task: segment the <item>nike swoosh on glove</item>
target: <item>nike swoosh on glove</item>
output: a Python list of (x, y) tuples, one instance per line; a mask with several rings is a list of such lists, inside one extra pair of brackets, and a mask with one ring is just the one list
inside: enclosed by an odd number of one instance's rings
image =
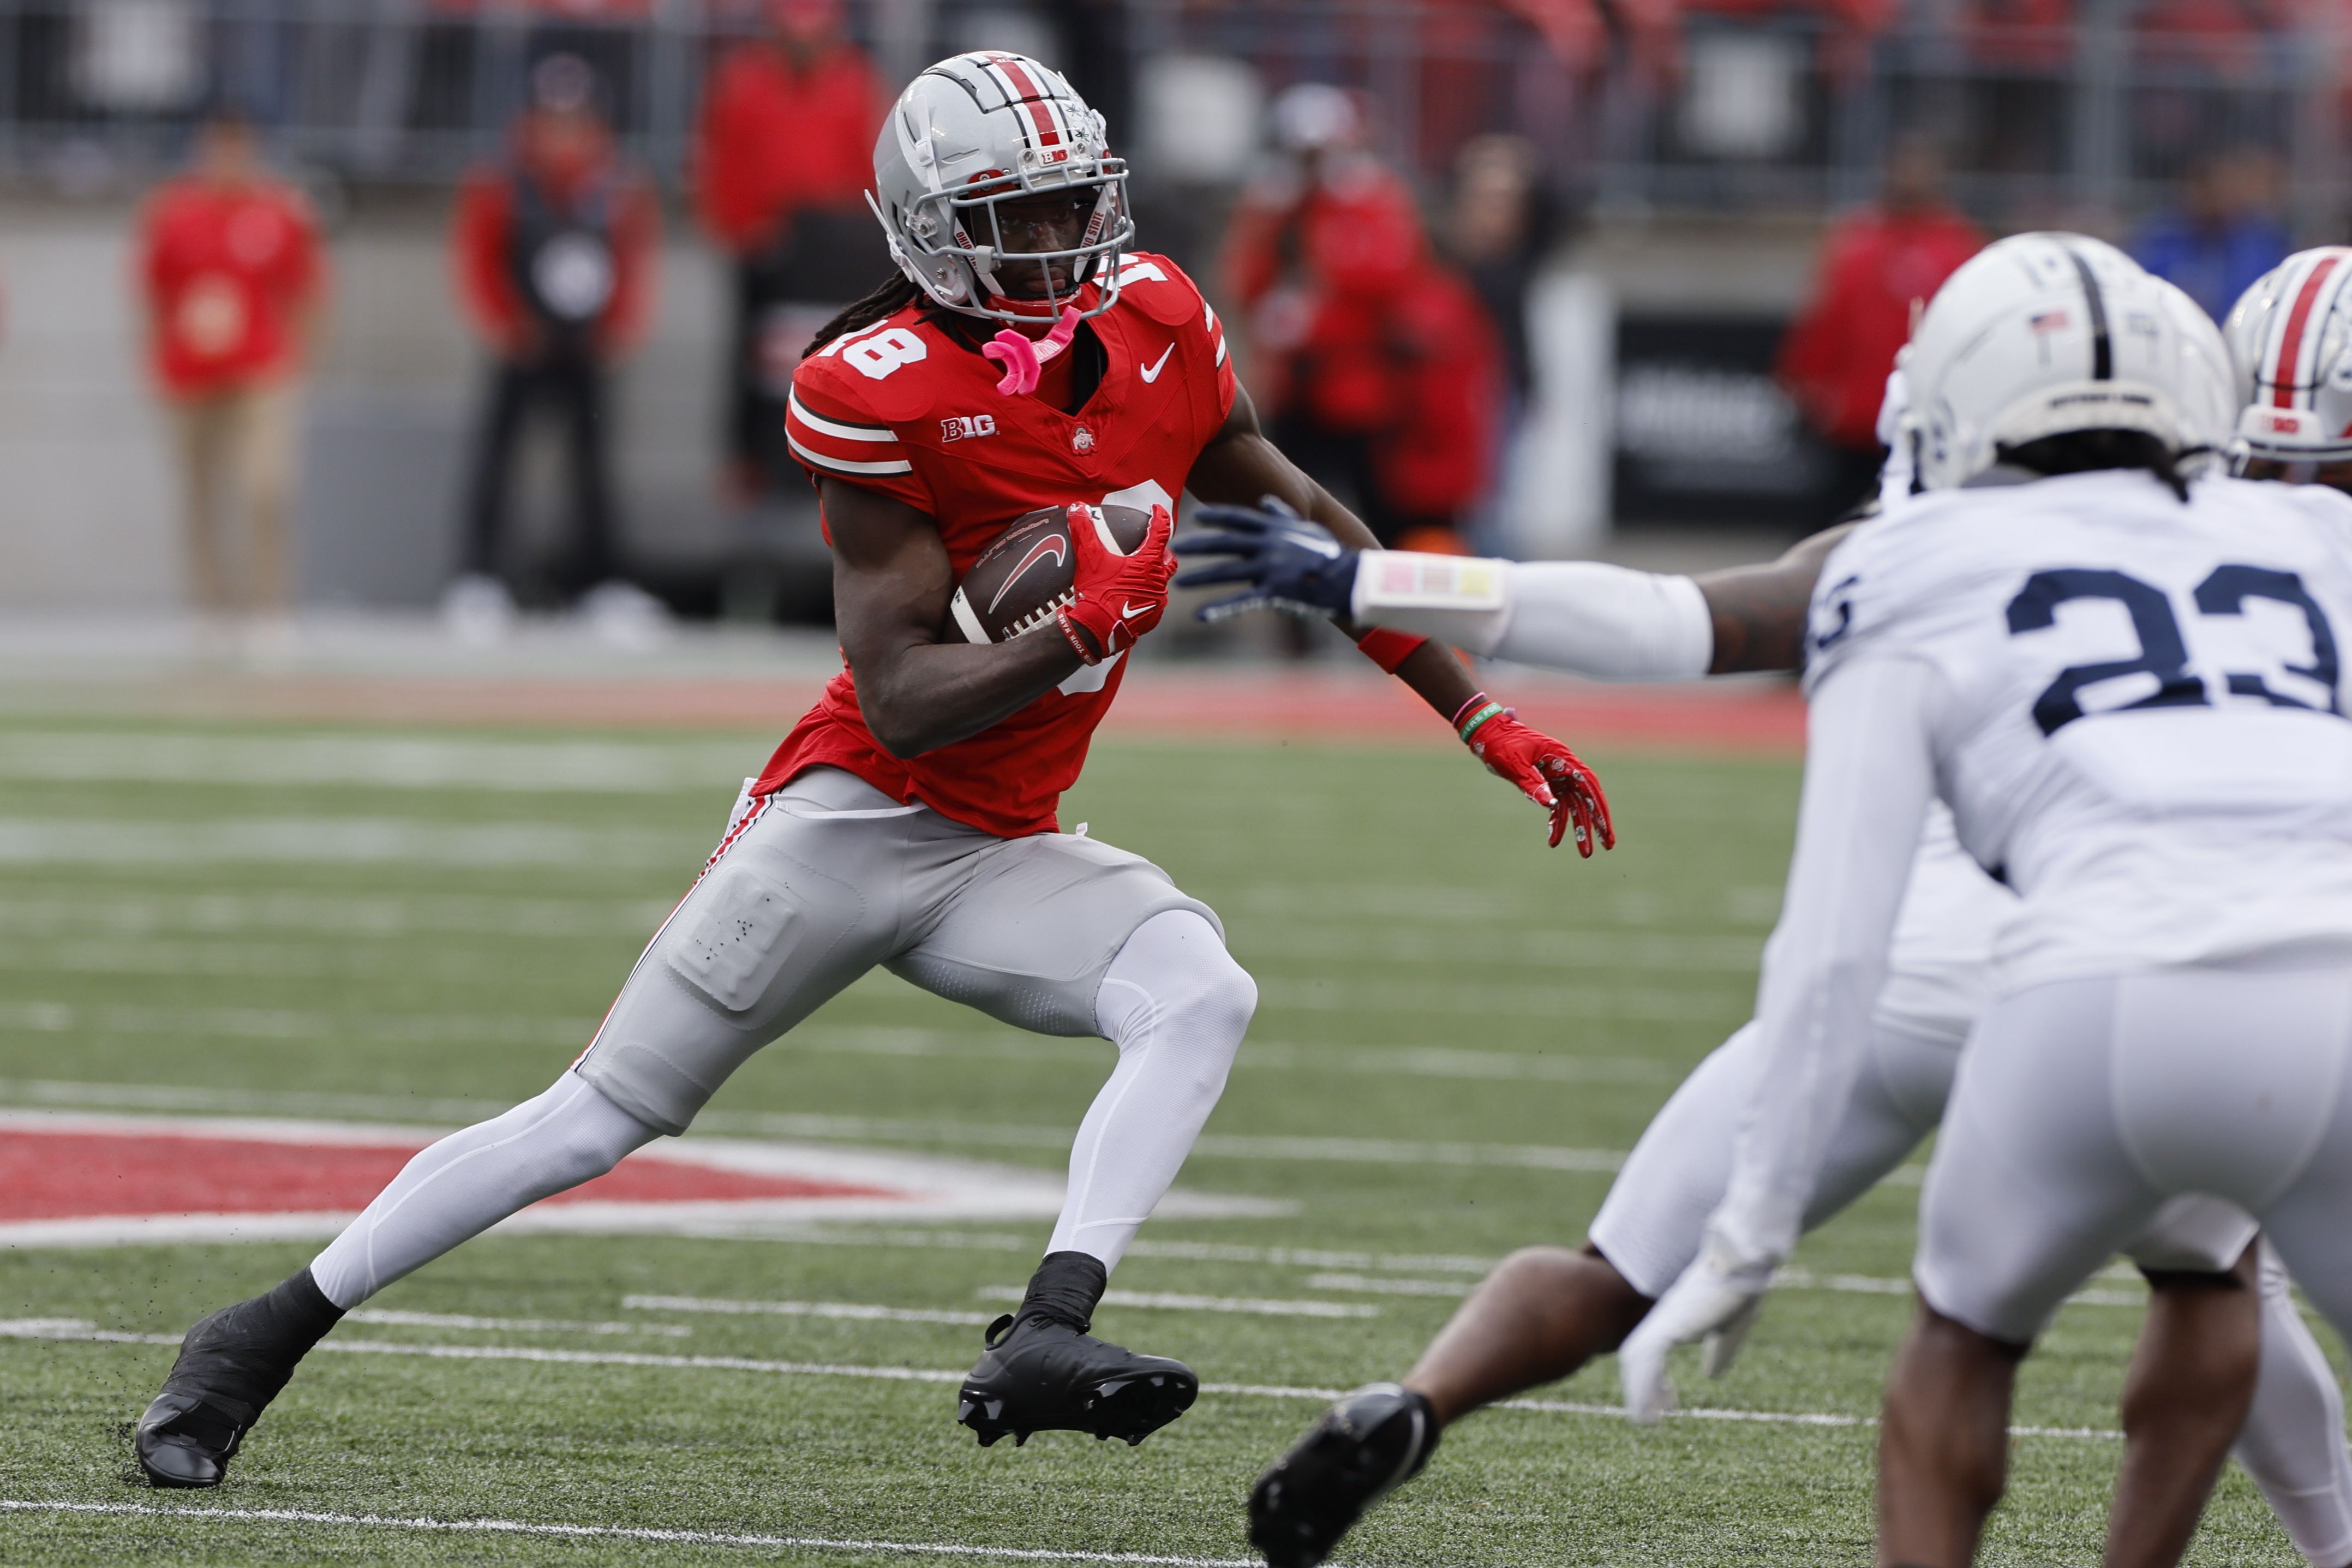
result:
[(1629, 1416), (1639, 1425), (1654, 1425), (1675, 1402), (1666, 1373), (1666, 1356), (1675, 1346), (1708, 1340), (1707, 1368), (1712, 1376), (1724, 1371), (1759, 1314), (1775, 1267), (1771, 1262), (1742, 1263), (1732, 1260), (1711, 1241), (1622, 1345), (1618, 1352), (1622, 1395)]
[(1176, 563), (1168, 546), (1174, 521), (1168, 508), (1154, 506), (1146, 537), (1131, 554), (1118, 554), (1098, 532), (1092, 509), (1076, 504), (1067, 509), (1074, 555), (1073, 598), (1056, 613), (1056, 622), (1078, 656), (1089, 667), (1118, 656), (1158, 625), (1165, 611)]
[(1225, 505), (1202, 507), (1193, 515), (1197, 524), (1214, 532), (1192, 532), (1173, 548), (1179, 556), (1223, 557), (1212, 564), (1194, 566), (1177, 581), (1179, 586), (1198, 587), (1234, 584), (1249, 584), (1241, 593), (1213, 602), (1195, 612), (1198, 619), (1210, 623), (1255, 608), (1273, 608), (1312, 616), (1340, 616), (1349, 612), (1360, 552), (1343, 546), (1325, 527), (1302, 518), (1278, 499), (1267, 496), (1257, 508)]
[(1615, 838), (1609, 806), (1598, 775), (1562, 742), (1519, 721), (1514, 714), (1480, 692), (1465, 702), (1456, 716), (1456, 727), (1468, 749), (1491, 771), (1520, 789), (1527, 797), (1550, 813), (1549, 844), (1556, 848), (1572, 827), (1580, 855), (1589, 858), (1596, 847), (1613, 848)]

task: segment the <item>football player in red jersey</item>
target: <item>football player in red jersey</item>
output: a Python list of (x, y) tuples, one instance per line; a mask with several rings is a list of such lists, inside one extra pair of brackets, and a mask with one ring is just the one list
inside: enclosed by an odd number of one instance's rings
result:
[[(1118, 1061), (1076, 1133), (1065, 1209), (1022, 1305), (991, 1327), (958, 1417), (986, 1443), (1045, 1428), (1140, 1439), (1186, 1409), (1199, 1384), (1180, 1362), (1130, 1352), (1087, 1332), (1109, 1271), (1171, 1182), (1218, 1096), (1255, 1004), (1255, 984), (1226, 952), (1215, 915), (1143, 858), (1058, 829), (1055, 811), (1120, 681), (1126, 650), (1163, 614), (1173, 564), (1167, 540), (1179, 491), (1213, 501), (1282, 500), (1360, 547), (1371, 534), (1269, 445), (1231, 370), (1217, 317), (1171, 260), (1130, 250), (1124, 164), (1104, 147), (1102, 121), (1057, 76), (1028, 58), (994, 52), (962, 55), (925, 70), (894, 105), (876, 149), (877, 208), (902, 271), (823, 332), (794, 378), (787, 435), (818, 487), (835, 560), (835, 604), (845, 667), (749, 788), (704, 873), (646, 951), (588, 1049), (547, 1093), (425, 1150), (313, 1263), (270, 1291), (200, 1321), (136, 1433), (141, 1463), (156, 1485), (211, 1486), (299, 1360), (347, 1309), (528, 1204), (594, 1177), (656, 1136), (679, 1134), (736, 1067), (875, 965), (1029, 1030), (1111, 1040)], [(1114, 502), (1157, 514), (1143, 543), (1125, 556), (1074, 527), (1072, 590), (1053, 630), (984, 644), (944, 640), (954, 584), (1011, 521), (1039, 507)], [(1614, 842), (1599, 782), (1570, 752), (1487, 700), (1446, 648), (1373, 631), (1359, 644), (1452, 721), (1475, 755), (1549, 812), (1553, 845), (1572, 826), (1581, 852)]]

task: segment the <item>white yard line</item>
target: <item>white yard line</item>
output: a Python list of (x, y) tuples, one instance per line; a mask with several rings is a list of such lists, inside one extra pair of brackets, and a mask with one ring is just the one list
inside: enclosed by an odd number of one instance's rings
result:
[[(653, 1295), (628, 1295), (622, 1300), (624, 1309), (635, 1310), (974, 1325), (985, 1325), (999, 1314), (946, 1310), (911, 1309), (851, 1302), (716, 1299)], [(1111, 1289), (1102, 1298), (1104, 1306), (1313, 1318), (1365, 1318), (1378, 1315), (1378, 1309), (1351, 1303), (1309, 1300), (1284, 1300)], [(984, 1287), (976, 1293), (982, 1300), (1019, 1302), (1025, 1295), (1021, 1286)]]
[[(1290, 1163), (1348, 1163), (1501, 1167), (1603, 1174), (1614, 1173), (1626, 1156), (1620, 1151), (1551, 1146), (1244, 1134), (1207, 1134), (1196, 1142), (1194, 1155)], [(927, 1142), (979, 1147), (1029, 1147), (1067, 1150), (1075, 1127), (803, 1114), (740, 1112), (710, 1114), (699, 1119), (698, 1130), (832, 1142)], [(93, 1100), (120, 1090), (116, 1103), (135, 1103), (143, 1109), (168, 1110), (181, 1094), (209, 1108), (227, 1101), (247, 1110), (275, 1101), (266, 1093), (159, 1089), (142, 1086), (93, 1086)], [(0, 1091), (14, 1087), (36, 1089), (42, 1104), (62, 1106), (73, 1102), (72, 1087), (43, 1079), (13, 1086), (0, 1079)], [(383, 1096), (384, 1111), (415, 1115), (424, 1103)], [(362, 1096), (306, 1097), (305, 1104), (329, 1099), (341, 1107), (366, 1103)]]
[(614, 827), (577, 828), (537, 822), (457, 824), (428, 819), (372, 816), (212, 818), (188, 822), (122, 821), (103, 818), (0, 816), (0, 865), (397, 864), (457, 868), (551, 866), (599, 870), (667, 868), (688, 875), (709, 849), (705, 838), (681, 833)]
[(449, 1519), (303, 1510), (11, 1500), (0, 1500), (0, 1513), (61, 1514), (303, 1524), (439, 1532), (619, 1540), (648, 1543), (940, 1556), (979, 1559), (1149, 1565), (1152, 1568), (1264, 1568), (1256, 1560), (1213, 1559), (1176, 1555), (990, 1546), (956, 1542), (917, 1542), (488, 1519)]
[[(1251, 1315), (1321, 1318), (1365, 1318), (1378, 1315), (1378, 1308), (1331, 1301), (1219, 1297), (1168, 1292), (1147, 1292), (1114, 1289), (1105, 1291), (1103, 1305), (1145, 1309), (1206, 1311)], [(985, 1300), (1018, 1302), (1025, 1297), (1022, 1287), (984, 1287), (977, 1293)]]
[[(756, 1372), (780, 1375), (827, 1376), (931, 1384), (959, 1384), (966, 1371), (779, 1361), (726, 1356), (677, 1356), (635, 1352), (572, 1351), (537, 1347), (436, 1345), (337, 1339), (331, 1335), (318, 1344), (319, 1352), (399, 1355), (457, 1361), (500, 1361), (580, 1365), (607, 1365), (673, 1370)], [(82, 1319), (0, 1320), (0, 1337), (178, 1347), (179, 1336), (100, 1330)], [(1669, 1418), (1834, 1428), (1874, 1426), (1874, 1416), (1821, 1413), (1750, 1411), (1692, 1406), (1668, 1412)], [(1339, 1398), (1344, 1391), (1332, 1388), (1242, 1384), (1204, 1383), (1201, 1393), (1226, 1396), (1324, 1402)], [(1622, 1419), (1625, 1412), (1618, 1405), (1563, 1401), (1516, 1400), (1501, 1402), (1496, 1408)], [(2084, 1427), (2012, 1426), (2011, 1436), (2105, 1440), (2120, 1438), (2119, 1432)]]
[[(1391, 1295), (1462, 1298), (1474, 1287), (1467, 1281), (1373, 1276), (1349, 1272), (1326, 1272), (1310, 1275), (1304, 1283), (1307, 1289)], [(1873, 1277), (1846, 1274), (1815, 1275), (1804, 1268), (1782, 1268), (1774, 1278), (1774, 1289), (1908, 1297), (1915, 1291), (1912, 1280), (1906, 1277)], [(2069, 1305), (2137, 1307), (2147, 1305), (2147, 1293), (2095, 1289), (2081, 1289), (2068, 1299)]]
[(575, 1321), (533, 1319), (516, 1319), (364, 1308), (347, 1311), (342, 1321), (381, 1325), (518, 1332), (567, 1332), (602, 1335), (645, 1334), (673, 1338), (689, 1337), (693, 1330), (685, 1325), (627, 1321)]
[(342, 784), (393, 790), (473, 789), (523, 794), (634, 794), (699, 791), (725, 801), (744, 773), (761, 766), (763, 752), (739, 743), (687, 742), (656, 745), (574, 741), (537, 742), (355, 736), (320, 737), (173, 735), (168, 733), (17, 731), (0, 738), (0, 778), (20, 780), (258, 785), (274, 788)]
[(901, 1321), (969, 1326), (986, 1326), (997, 1314), (978, 1311), (898, 1308), (862, 1303), (716, 1299), (657, 1295), (625, 1295), (621, 1303), (625, 1310), (660, 1310), (732, 1315), (766, 1315), (852, 1321)]

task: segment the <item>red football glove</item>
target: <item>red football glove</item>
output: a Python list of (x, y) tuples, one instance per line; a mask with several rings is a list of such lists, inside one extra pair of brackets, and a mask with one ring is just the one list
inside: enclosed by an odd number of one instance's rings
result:
[(1495, 773), (1514, 784), (1529, 799), (1550, 812), (1549, 846), (1557, 847), (1571, 826), (1580, 856), (1591, 858), (1596, 835), (1601, 847), (1612, 849), (1615, 839), (1607, 801), (1597, 774), (1561, 742), (1518, 721), (1513, 713), (1480, 692), (1465, 702), (1456, 717), (1456, 727), (1470, 750)]
[(1146, 536), (1131, 555), (1118, 555), (1102, 542), (1090, 509), (1074, 504), (1067, 511), (1074, 559), (1073, 600), (1055, 613), (1058, 625), (1083, 661), (1091, 667), (1118, 655), (1159, 624), (1168, 604), (1170, 583), (1178, 563), (1168, 547), (1173, 521), (1168, 508), (1154, 506)]

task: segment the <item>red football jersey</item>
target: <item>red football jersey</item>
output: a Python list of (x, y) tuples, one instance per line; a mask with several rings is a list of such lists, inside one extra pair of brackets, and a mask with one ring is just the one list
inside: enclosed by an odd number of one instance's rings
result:
[[(1132, 252), (1122, 258), (1117, 304), (1088, 321), (1108, 358), (1100, 384), (1075, 415), (1036, 397), (998, 395), (1002, 368), (909, 307), (880, 323), (840, 338), (801, 362), (787, 405), (790, 447), (814, 476), (857, 484), (908, 503), (936, 520), (958, 578), (1014, 519), (1039, 508), (1081, 502), (1173, 507), (1197, 457), (1225, 424), (1236, 390), (1221, 324), (1189, 277), (1165, 257)], [(1056, 830), (1055, 803), (1080, 773), (1091, 736), (1118, 689), (1125, 663), (1118, 658), (1087, 668), (985, 731), (907, 761), (885, 752), (863, 722), (851, 674), (845, 668), (774, 753), (756, 789), (765, 794), (813, 765), (840, 766), (904, 802), (920, 801), (949, 817), (1006, 837)], [(1098, 297), (1090, 284), (1079, 302), (1089, 309)]]

